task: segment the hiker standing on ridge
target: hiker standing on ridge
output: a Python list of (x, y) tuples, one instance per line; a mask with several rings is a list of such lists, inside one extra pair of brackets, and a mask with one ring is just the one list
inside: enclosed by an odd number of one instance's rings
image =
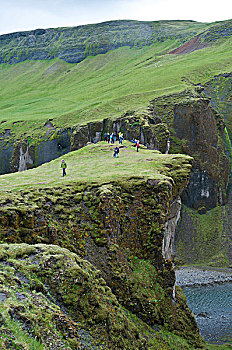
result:
[(66, 174), (66, 170), (67, 166), (63, 158), (61, 161), (61, 167), (63, 170), (63, 178)]

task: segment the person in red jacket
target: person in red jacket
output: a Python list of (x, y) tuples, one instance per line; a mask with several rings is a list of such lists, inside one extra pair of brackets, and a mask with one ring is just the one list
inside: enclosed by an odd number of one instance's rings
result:
[(137, 140), (136, 143), (136, 149), (138, 153), (139, 147), (139, 140)]

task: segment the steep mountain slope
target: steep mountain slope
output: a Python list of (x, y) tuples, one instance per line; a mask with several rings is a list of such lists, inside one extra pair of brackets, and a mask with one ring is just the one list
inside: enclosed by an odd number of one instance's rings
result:
[(31, 31), (8, 34), (0, 36), (0, 63), (16, 63), (27, 60), (38, 60), (51, 59), (58, 57), (68, 62), (73, 63), (81, 62), (85, 58), (90, 55), (96, 55), (105, 53), (123, 46), (138, 47), (148, 46), (155, 42), (162, 42), (167, 39), (176, 40), (180, 43), (182, 43), (193, 37), (200, 31), (207, 29), (211, 25), (189, 21), (166, 21), (150, 22), (128, 21), (110, 21), (102, 23), (69, 28), (45, 29), (39, 29)]
[(59, 60), (51, 61), (29, 61), (14, 65), (1, 65), (0, 74), (1, 101), (0, 105), (1, 113), (1, 130), (12, 129), (12, 133), (22, 134), (30, 128), (30, 133), (41, 133), (40, 127), (49, 119), (53, 118), (57, 127), (71, 126), (88, 121), (118, 116), (129, 110), (142, 110), (146, 109), (151, 99), (166, 94), (183, 90), (186, 86), (185, 77), (198, 84), (204, 83), (213, 78), (215, 74), (231, 72), (231, 39), (227, 39), (227, 42), (212, 48), (207, 48), (196, 51), (188, 55), (164, 55), (169, 51), (173, 42), (169, 40), (139, 49), (122, 48), (94, 57), (89, 57), (81, 63), (71, 65)]

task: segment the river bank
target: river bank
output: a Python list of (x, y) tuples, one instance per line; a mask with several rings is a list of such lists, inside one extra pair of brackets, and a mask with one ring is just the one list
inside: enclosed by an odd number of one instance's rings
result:
[(216, 283), (219, 284), (227, 282), (232, 282), (232, 269), (226, 268), (222, 268), (198, 267), (189, 267), (185, 266), (180, 268), (175, 271), (176, 275), (176, 284), (182, 287), (198, 286), (199, 285), (203, 286), (204, 285), (208, 285)]

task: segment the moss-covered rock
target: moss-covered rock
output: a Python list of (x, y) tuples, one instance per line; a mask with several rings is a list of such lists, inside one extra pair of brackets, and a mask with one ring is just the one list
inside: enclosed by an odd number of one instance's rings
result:
[[(67, 250), (54, 245), (0, 244), (0, 251), (0, 306), (1, 314), (0, 331), (1, 337), (0, 344), (2, 349), (26, 349), (34, 347), (38, 349), (136, 349), (180, 349), (203, 348), (204, 344), (199, 336), (197, 341), (196, 336), (197, 329), (194, 329), (195, 321), (190, 311), (186, 306), (186, 300), (179, 290), (176, 298), (177, 308), (182, 320), (173, 327), (174, 333), (167, 332), (166, 327), (158, 326), (152, 328), (120, 305), (117, 299), (105, 282), (100, 271), (95, 269), (90, 263)], [(150, 263), (135, 261), (134, 283), (142, 283), (144, 300), (148, 298), (150, 291), (146, 289), (153, 279), (154, 268)], [(157, 285), (147, 302), (147, 307), (152, 311), (152, 304), (161, 302), (166, 298)], [(175, 317), (175, 305), (171, 303), (165, 307), (170, 308), (169, 317)], [(191, 344), (175, 335), (176, 331), (184, 334)], [(140, 272), (144, 273), (144, 282), (139, 282), (141, 277)], [(188, 329), (185, 327), (188, 322), (192, 323)]]
[[(146, 341), (139, 334), (138, 330), (126, 316), (124, 311), (101, 276), (100, 271), (96, 270), (91, 264), (66, 250), (55, 246), (41, 245), (31, 246), (23, 244), (21, 245), (0, 245), (1, 267), (1, 307), (2, 320), (0, 328), (1, 336), (1, 349), (7, 348), (8, 341), (14, 345), (18, 344), (23, 350), (26, 344), (32, 344), (34, 338), (34, 344), (42, 344), (37, 348), (56, 349), (83, 349), (84, 345), (91, 349), (96, 347), (100, 349), (113, 349), (118, 348), (147, 349)], [(20, 330), (16, 334), (16, 329)]]

